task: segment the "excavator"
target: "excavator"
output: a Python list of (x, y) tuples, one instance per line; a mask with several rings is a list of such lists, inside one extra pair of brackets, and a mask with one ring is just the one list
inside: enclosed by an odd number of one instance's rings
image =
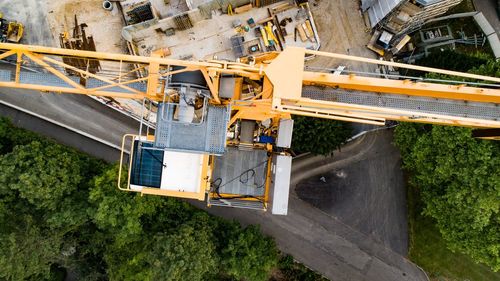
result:
[(21, 23), (4, 19), (3, 15), (0, 11), (0, 42), (4, 42), (19, 43), (23, 36), (24, 32), (24, 25)]
[[(200, 61), (177, 60), (164, 57), (161, 52), (153, 52), (149, 57), (2, 43), (0, 58), (15, 61), (15, 70), (0, 70), (0, 87), (35, 90), (49, 93), (86, 95), (116, 99), (136, 99), (142, 104), (141, 120), (154, 120), (154, 126), (142, 121), (137, 131), (123, 136), (118, 188), (123, 191), (201, 200), (209, 205), (262, 210), (278, 215), (287, 215), (292, 155), (290, 148), (293, 130), (293, 115), (307, 116), (382, 126), (395, 121), (470, 127), (476, 129), (477, 136), (488, 139), (500, 139), (500, 78), (445, 70), (291, 47), (279, 53), (272, 52), (233, 61), (212, 60)], [(449, 75), (459, 82), (411, 77), (383, 77), (379, 74), (357, 72), (345, 70), (313, 69), (305, 66), (305, 56), (338, 61), (339, 65), (348, 62), (356, 62)], [(93, 74), (88, 68), (72, 65), (68, 59), (89, 61), (99, 61), (104, 68)], [(36, 73), (26, 70), (24, 66), (44, 70)], [(141, 77), (135, 76), (136, 72), (147, 73)]]

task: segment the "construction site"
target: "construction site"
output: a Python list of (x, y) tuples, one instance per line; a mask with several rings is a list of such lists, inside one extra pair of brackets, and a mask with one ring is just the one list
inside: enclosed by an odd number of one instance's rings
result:
[[(117, 29), (119, 25), (115, 18), (122, 18), (121, 38), (99, 39), (108, 30), (95, 27), (96, 21), (85, 16), (89, 11), (77, 12), (78, 5), (65, 4), (54, 10), (51, 27), (59, 39), (59, 50), (45, 47), (31, 49), (22, 45), (6, 45), (7, 50), (1, 57), (10, 58), (15, 54), (17, 71), (0, 70), (1, 80), (0, 85), (66, 93), (78, 93), (89, 96), (114, 109), (134, 117), (140, 124), (137, 134), (128, 134), (123, 137), (120, 165), (127, 174), (127, 182), (118, 181), (119, 190), (157, 195), (196, 199), (206, 202), (208, 206), (221, 206), (265, 210), (277, 215), (287, 215), (292, 158), (291, 143), (294, 123), (291, 114), (383, 126), (389, 121), (406, 121), (494, 128), (498, 125), (498, 112), (494, 104), (495, 90), (483, 88), (480, 96), (473, 87), (456, 88), (434, 84), (408, 84), (403, 80), (382, 78), (368, 74), (357, 75), (339, 64), (337, 69), (307, 68), (305, 61), (331, 58), (340, 61), (356, 61), (384, 68), (423, 69), (418, 67), (391, 62), (318, 51), (320, 40), (308, 1), (228, 1), (225, 6), (216, 1), (126, 1), (119, 2), (104, 1), (99, 11), (107, 14), (110, 28)], [(422, 68), (427, 71), (493, 81), (499, 79), (442, 70)], [(129, 54), (110, 51), (122, 48), (124, 41)], [(33, 73), (28, 69), (45, 69)]]
[[(315, 23), (307, 2), (281, 1), (228, 1), (223, 5), (216, 1), (144, 1), (134, 0), (105, 2), (99, 1), (82, 2), (71, 0), (56, 3), (48, 3), (48, 21), (54, 38), (59, 38), (60, 46), (65, 48), (149, 56), (154, 53), (171, 58), (187, 60), (204, 60), (219, 59), (233, 61), (237, 59), (250, 57), (271, 51), (280, 51), (290, 45), (315, 50), (320, 48), (320, 40)], [(141, 114), (141, 104), (131, 100), (117, 99), (111, 100), (101, 97), (95, 98), (139, 120)], [(145, 73), (134, 66), (130, 66), (131, 73), (127, 77), (144, 77)], [(115, 71), (111, 65), (105, 62), (98, 66), (101, 73)], [(145, 120), (153, 125), (156, 119), (156, 108)]]
[[(114, 188), (122, 193), (180, 198), (196, 206), (233, 219), (245, 218), (245, 212), (256, 215), (259, 222), (271, 224), (264, 230), (272, 234), (280, 232), (280, 245), (287, 245), (286, 233), (300, 233), (309, 246), (328, 249), (327, 257), (342, 253), (334, 258), (347, 273), (330, 269), (330, 263), (319, 266), (330, 279), (339, 274), (341, 280), (384, 280), (425, 280), (423, 271), (406, 261), (407, 244), (405, 239), (397, 242), (397, 250), (386, 251), (376, 231), (367, 226), (342, 226), (335, 214), (316, 207), (330, 204), (329, 199), (315, 194), (316, 180), (302, 181), (308, 176), (317, 176), (327, 187), (327, 172), (340, 183), (347, 176), (343, 169), (332, 171), (334, 155), (348, 155), (350, 150), (330, 152), (330, 156), (315, 156), (306, 151), (295, 152), (292, 142), (297, 117), (334, 120), (354, 124), (351, 136), (340, 145), (348, 147), (370, 133), (382, 130), (383, 141), (376, 141), (362, 148), (367, 151), (377, 144), (385, 151), (391, 151), (392, 136), (387, 133), (401, 122), (471, 128), (471, 139), (500, 140), (500, 77), (408, 64), (405, 57), (424, 56), (451, 44), (485, 45), (488, 40), (493, 49), (496, 34), (454, 37), (455, 33), (447, 24), (424, 26), (461, 1), (378, 1), (344, 2), (336, 15), (333, 2), (298, 0), (158, 0), (88, 1), (64, 0), (42, 2), (46, 16), (46, 28), (52, 35), (52, 44), (39, 44), (33, 24), (18, 12), (0, 16), (0, 90), (4, 90), (8, 99), (19, 91), (30, 110), (53, 110), (63, 112), (50, 116), (84, 126), (71, 130), (113, 148), (118, 155)], [(377, 175), (368, 164), (380, 155), (371, 153), (369, 159), (360, 158), (348, 172), (357, 175), (355, 180), (367, 186)], [(394, 226), (375, 223), (384, 233), (396, 229), (407, 236), (404, 198), (396, 206), (401, 210)], [(399, 154), (375, 168), (401, 172)], [(379, 184), (405, 198), (403, 189), (391, 183)], [(381, 180), (403, 182), (403, 177), (380, 176)], [(314, 138), (318, 132), (301, 127), (301, 133)], [(302, 258), (318, 262), (322, 256), (315, 257), (313, 251)], [(355, 222), (350, 206), (341, 213)], [(404, 75), (409, 71), (424, 73), (418, 78)], [(352, 188), (351, 201), (363, 192)], [(454, 78), (450, 80), (430, 78), (426, 74)], [(34, 93), (40, 102), (25, 97), (25, 93)], [(486, 27), (482, 16), (469, 14)], [(365, 180), (362, 173), (365, 169), (373, 172)], [(334, 237), (321, 245), (321, 236)], [(368, 193), (381, 198), (386, 192)], [(390, 216), (391, 208), (386, 208), (384, 215)], [(85, 117), (75, 117), (81, 109)], [(300, 243), (295, 243), (292, 249), (300, 249)], [(373, 237), (375, 248), (368, 245)], [(367, 206), (363, 211), (370, 216)]]

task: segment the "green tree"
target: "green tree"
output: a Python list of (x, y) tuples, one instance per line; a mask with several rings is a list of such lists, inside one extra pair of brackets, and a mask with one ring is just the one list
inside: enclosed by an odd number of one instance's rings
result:
[[(101, 165), (99, 161), (91, 159), (78, 152), (39, 138), (29, 142), (31, 135), (18, 132), (19, 139), (14, 138), (7, 153), (0, 156), (0, 207), (2, 211), (0, 218), (0, 249), (2, 260), (3, 277), (8, 280), (20, 280), (27, 279), (42, 280), (50, 277), (51, 269), (56, 265), (61, 265), (67, 268), (80, 268), (75, 264), (87, 253), (85, 237), (90, 231), (88, 211), (88, 178), (93, 176)], [(0, 128), (10, 127), (0, 122)], [(21, 144), (15, 143), (17, 139)]]
[[(129, 240), (139, 239), (144, 232), (143, 228), (145, 224), (143, 220), (145, 216), (154, 216), (162, 208), (168, 209), (163, 198), (154, 196), (145, 196), (135, 193), (120, 192), (117, 188), (118, 165), (115, 165), (105, 171), (93, 180), (93, 187), (89, 195), (89, 200), (93, 206), (92, 218), (98, 228), (105, 232), (113, 234), (115, 241), (121, 244), (126, 244)], [(126, 181), (124, 173), (122, 180)]]
[(233, 231), (226, 241), (227, 245), (222, 251), (222, 259), (221, 261), (222, 267), (226, 273), (238, 279), (242, 279), (254, 281), (268, 280), (270, 270), (277, 265), (278, 259), (278, 255), (274, 241), (268, 237), (264, 237), (260, 232), (258, 227), (251, 225), (241, 231)]
[(108, 266), (109, 278), (112, 280), (203, 280), (207, 276), (213, 275), (216, 270), (217, 260), (217, 256), (212, 240), (211, 233), (206, 229), (196, 229), (188, 225), (183, 225), (171, 234), (157, 234), (141, 241), (137, 241), (130, 243), (125, 246), (115, 244), (106, 251), (106, 259)]
[(292, 140), (292, 149), (298, 152), (309, 152), (315, 154), (319, 154), (326, 155), (339, 148), (351, 135), (352, 129), (349, 123), (326, 119), (315, 118), (299, 116), (294, 116), (294, 128)]
[(52, 264), (56, 262), (60, 262), (63, 257), (61, 254), (64, 248), (64, 237), (59, 233), (55, 233), (39, 227), (35, 221), (30, 216), (22, 215), (17, 217), (13, 217), (7, 222), (2, 222), (2, 226), (7, 226), (6, 223), (11, 224), (7, 232), (4, 227), (0, 234), (0, 275), (0, 279), (5, 280), (44, 280), (49, 279), (51, 271)]
[(238, 223), (222, 220), (177, 199), (122, 192), (117, 190), (118, 165), (110, 166), (46, 139), (14, 127), (4, 119), (0, 119), (0, 266), (0, 280), (53, 280), (59, 266), (75, 272), (80, 280), (231, 280), (235, 278), (249, 280), (264, 280), (276, 263), (277, 251), (272, 239), (263, 235), (254, 227), (242, 228)]
[[(438, 51), (430, 53), (429, 56), (419, 59), (416, 63), (417, 65), (462, 72), (466, 72), (472, 69), (480, 66), (487, 63), (492, 58), (484, 53), (465, 54), (452, 50), (445, 50), (443, 51)], [(415, 76), (419, 77), (424, 75), (427, 73), (421, 71), (401, 69), (403, 71), (402, 75)]]
[(44, 139), (34, 133), (15, 127), (8, 119), (4, 117), (0, 117), (0, 156), (6, 153), (11, 152), (14, 146), (27, 144), (31, 142), (36, 140), (40, 141)]
[(424, 214), (433, 218), (437, 226), (450, 249), (465, 253), (472, 257), (475, 261), (487, 264), (494, 270), (500, 270), (500, 144), (496, 142), (475, 139), (471, 138), (471, 130), (466, 128), (434, 126), (426, 126), (411, 124), (402, 124), (395, 130), (395, 141), (402, 153), (404, 166), (411, 174), (411, 185), (418, 187), (424, 204)]

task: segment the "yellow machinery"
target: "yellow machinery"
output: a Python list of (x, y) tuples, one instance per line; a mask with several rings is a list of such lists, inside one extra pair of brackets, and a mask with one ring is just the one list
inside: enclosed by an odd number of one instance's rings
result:
[[(0, 59), (17, 56), (16, 73), (0, 70), (0, 87), (27, 89), (58, 93), (67, 93), (139, 100), (143, 102), (143, 118), (156, 118), (154, 131), (142, 123), (138, 133), (124, 136), (121, 164), (128, 167), (126, 181), (118, 181), (119, 189), (132, 192), (204, 200), (210, 205), (269, 210), (274, 214), (286, 214), (291, 166), (290, 146), (293, 127), (292, 115), (299, 115), (378, 125), (384, 125), (388, 120), (460, 126), (484, 129), (482, 137), (494, 137), (500, 127), (500, 101), (499, 78), (463, 73), (296, 48), (288, 48), (280, 53), (268, 53), (259, 57), (247, 58), (239, 62), (217, 61), (187, 61), (163, 58), (158, 54), (146, 57), (0, 43)], [(432, 83), (407, 79), (389, 79), (371, 75), (325, 70), (312, 70), (305, 67), (304, 58), (311, 55), (331, 60), (360, 62), (439, 73), (473, 81), (469, 83)], [(107, 67), (95, 74), (85, 69), (65, 64), (62, 58), (70, 58), (106, 62)], [(32, 65), (44, 68), (47, 73), (26, 73), (20, 65)], [(85, 78), (86, 85), (80, 84), (80, 77), (69, 76), (65, 73), (76, 73)], [(138, 71), (147, 71), (148, 75), (138, 79), (132, 74)], [(126, 166), (125, 151), (129, 151), (128, 162)]]
[(3, 18), (3, 14), (0, 13), (0, 42), (4, 42), (19, 43), (23, 36), (24, 32), (24, 25), (15, 21), (10, 21)]

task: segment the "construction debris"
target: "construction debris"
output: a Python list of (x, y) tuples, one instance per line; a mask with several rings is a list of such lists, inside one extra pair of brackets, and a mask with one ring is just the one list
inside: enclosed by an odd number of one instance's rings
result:
[[(81, 50), (92, 51), (96, 51), (95, 43), (92, 36), (86, 36), (85, 29), (88, 25), (84, 23), (78, 24), (77, 16), (75, 14), (74, 19), (74, 27), (72, 33), (72, 37), (70, 37), (68, 32), (61, 33), (59, 37), (60, 41), (60, 46), (66, 49)], [(77, 58), (64, 57), (63, 62), (67, 64), (82, 70), (86, 70), (93, 74), (97, 73), (100, 69), (100, 65), (99, 61)], [(79, 72), (66, 68), (66, 72), (70, 75), (81, 76)]]
[[(317, 30), (307, 1), (245, 1), (241, 0), (209, 1), (173, 1), (168, 2), (145, 0), (127, 0), (121, 2), (125, 19), (129, 18), (131, 9), (149, 4), (152, 11), (155, 15), (155, 19), (127, 25), (122, 31), (122, 36), (135, 52), (132, 54), (150, 55), (152, 51), (165, 47), (169, 48), (172, 58), (178, 58), (211, 59), (215, 58), (228, 59), (241, 59), (247, 56), (256, 56), (263, 52), (274, 51), (281, 51), (288, 46), (296, 46), (314, 50), (318, 48), (320, 44)], [(295, 27), (300, 27), (302, 40), (294, 40)], [(177, 7), (183, 3), (187, 3), (186, 7)]]

